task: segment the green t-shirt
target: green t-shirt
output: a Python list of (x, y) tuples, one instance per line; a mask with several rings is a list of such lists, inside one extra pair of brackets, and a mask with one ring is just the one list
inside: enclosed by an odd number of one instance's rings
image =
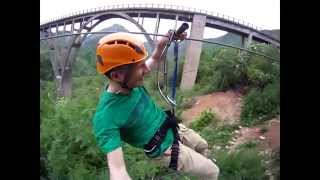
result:
[[(147, 92), (144, 87), (137, 87), (132, 89), (130, 93), (127, 95), (111, 93), (104, 90), (101, 96), (93, 120), (93, 131), (99, 146), (104, 153), (108, 153), (121, 146), (121, 140), (122, 140), (135, 147), (143, 149), (144, 145), (148, 143), (153, 136), (164, 121), (167, 115), (154, 103)], [(155, 153), (151, 156), (156, 157), (162, 154), (173, 142), (173, 133), (170, 128), (160, 147), (159, 151)]]

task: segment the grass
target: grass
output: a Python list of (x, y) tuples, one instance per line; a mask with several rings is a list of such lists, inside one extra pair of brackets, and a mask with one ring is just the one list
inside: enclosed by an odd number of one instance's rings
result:
[(194, 129), (195, 130), (205, 139), (206, 139), (209, 145), (216, 145), (224, 147), (228, 145), (228, 143), (232, 138), (234, 135), (234, 131), (238, 129), (238, 125), (236, 124), (224, 124), (220, 123), (214, 112), (213, 112), (209, 110), (204, 110), (201, 114), (199, 118), (192, 123), (191, 122), (190, 128)]
[(239, 145), (237, 148), (240, 149), (253, 149), (257, 147), (258, 146), (258, 142), (256, 141), (252, 141), (254, 140), (250, 141), (249, 141)]
[[(202, 112), (199, 118), (191, 124), (191, 128), (194, 128), (203, 138), (207, 140), (210, 148), (210, 157), (215, 159), (218, 161), (216, 163), (220, 169), (220, 173), (219, 180), (244, 180), (242, 179), (251, 180), (263, 180), (267, 178), (265, 174), (266, 167), (264, 163), (265, 157), (258, 152), (257, 147), (258, 143), (255, 141), (250, 141), (241, 145), (234, 151), (230, 152), (226, 147), (234, 136), (234, 131), (239, 129), (238, 124), (221, 124), (212, 111), (207, 110)], [(220, 146), (222, 148), (213, 148), (214, 146), (216, 147)]]
[(264, 157), (260, 156), (257, 150), (253, 149), (241, 149), (243, 150), (236, 151), (232, 153), (228, 153), (228, 152), (224, 150), (220, 150), (215, 153), (215, 159), (217, 160), (217, 164), (220, 169), (220, 173), (219, 180), (238, 180), (236, 179), (243, 180), (243, 179), (250, 180), (260, 180), (267, 179), (266, 175), (265, 174), (265, 168), (263, 162)]

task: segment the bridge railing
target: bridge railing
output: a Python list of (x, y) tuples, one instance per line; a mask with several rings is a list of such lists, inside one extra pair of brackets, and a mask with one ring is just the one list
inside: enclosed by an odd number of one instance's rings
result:
[(44, 24), (71, 17), (78, 16), (84, 14), (88, 14), (97, 12), (102, 11), (111, 10), (115, 10), (143, 8), (154, 8), (172, 10), (179, 10), (186, 11), (208, 15), (209, 15), (221, 18), (229, 21), (235, 23), (240, 24), (257, 30), (261, 30), (264, 28), (256, 26), (251, 23), (230, 16), (216, 12), (213, 12), (202, 9), (187, 7), (182, 6), (178, 5), (172, 5), (148, 3), (146, 4), (116, 4), (104, 6), (93, 8), (85, 9), (76, 11), (69, 14), (52, 18), (40, 24)]

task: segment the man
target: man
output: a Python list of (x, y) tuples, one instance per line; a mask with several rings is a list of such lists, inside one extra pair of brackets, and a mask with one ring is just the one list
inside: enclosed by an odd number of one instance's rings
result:
[[(209, 159), (205, 157), (208, 150), (208, 143), (192, 130), (187, 128), (181, 124), (179, 125), (180, 129), (177, 134), (177, 126), (172, 125), (174, 118), (169, 113), (162, 110), (154, 103), (143, 86), (143, 77), (152, 70), (159, 61), (161, 52), (168, 41), (168, 37), (163, 37), (158, 41), (152, 54), (149, 58), (143, 43), (127, 33), (113, 33), (100, 39), (97, 46), (97, 68), (98, 72), (105, 75), (109, 79), (109, 84), (103, 92), (100, 98), (93, 121), (93, 127), (95, 136), (99, 146), (106, 155), (111, 180), (125, 180), (130, 179), (126, 169), (121, 146), (121, 141), (124, 141), (133, 146), (144, 150), (147, 156), (167, 167), (180, 171), (189, 173), (200, 177), (204, 179), (217, 180), (220, 169)], [(182, 40), (186, 37), (186, 32), (176, 38)], [(172, 35), (169, 31), (167, 36)]]

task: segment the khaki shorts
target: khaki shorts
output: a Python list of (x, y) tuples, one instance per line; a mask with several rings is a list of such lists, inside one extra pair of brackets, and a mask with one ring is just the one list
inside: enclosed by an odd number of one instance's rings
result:
[[(206, 157), (208, 153), (208, 145), (206, 141), (198, 134), (193, 130), (188, 128), (181, 124), (179, 124), (180, 129), (179, 133), (182, 143), (179, 143), (180, 150), (178, 157), (178, 171), (184, 172), (193, 175), (197, 176), (204, 180), (217, 180), (219, 173), (219, 169), (215, 163), (211, 160)], [(171, 150), (169, 147), (162, 156), (152, 159), (162, 165), (168, 167), (170, 162), (171, 154)]]

